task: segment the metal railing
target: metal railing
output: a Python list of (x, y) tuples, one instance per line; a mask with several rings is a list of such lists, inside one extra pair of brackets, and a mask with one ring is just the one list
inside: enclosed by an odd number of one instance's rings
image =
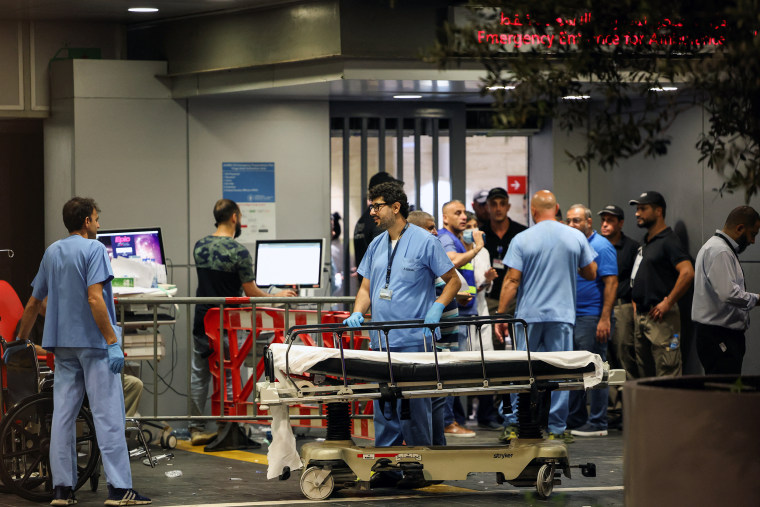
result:
[[(353, 309), (354, 297), (256, 297), (252, 298), (242, 297), (225, 298), (215, 297), (117, 297), (115, 298), (117, 322), (125, 331), (132, 323), (126, 320), (125, 313), (131, 305), (148, 306), (152, 311), (152, 317), (140, 323), (140, 327), (153, 327), (153, 356), (152, 360), (153, 380), (153, 415), (142, 415), (136, 419), (150, 421), (193, 421), (223, 420), (244, 421), (260, 421), (271, 420), (271, 416), (258, 415), (258, 406), (253, 401), (255, 390), (251, 393), (253, 411), (253, 415), (225, 415), (224, 364), (224, 353), (219, 352), (220, 398), (219, 415), (192, 415), (191, 378), (193, 351), (193, 322), (194, 310), (191, 305), (201, 304), (219, 308), (219, 325), (220, 337), (224, 336), (224, 308), (251, 308), (251, 325), (253, 344), (249, 357), (253, 365), (252, 375), (256, 375), (256, 366), (259, 360), (256, 341), (257, 306), (284, 308), (284, 331), (290, 328), (291, 312), (316, 309), (317, 322), (321, 322), (323, 315), (331, 310), (330, 306), (340, 304)], [(187, 328), (186, 350), (187, 354), (187, 415), (177, 415), (159, 414), (158, 406), (158, 387), (159, 383), (158, 362), (159, 349), (158, 328), (163, 325), (175, 325), (176, 320), (171, 323), (159, 320), (159, 307), (167, 305), (184, 305)], [(324, 419), (322, 415), (305, 415), (298, 415), (298, 419)], [(320, 345), (323, 337), (319, 336)], [(358, 415), (354, 417), (369, 417)]]

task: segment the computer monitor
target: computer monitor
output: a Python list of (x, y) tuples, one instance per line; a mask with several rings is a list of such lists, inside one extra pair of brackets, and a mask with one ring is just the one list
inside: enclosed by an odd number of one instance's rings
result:
[(255, 282), (259, 287), (282, 286), (299, 286), (303, 288), (319, 288), (321, 282), (323, 247), (323, 239), (315, 239), (311, 240), (257, 240), (255, 247)]
[(132, 259), (138, 258), (144, 261), (151, 261), (161, 265), (165, 265), (165, 258), (161, 230), (160, 227), (138, 228), (103, 230), (99, 230), (96, 239), (105, 245), (110, 258), (121, 257)]

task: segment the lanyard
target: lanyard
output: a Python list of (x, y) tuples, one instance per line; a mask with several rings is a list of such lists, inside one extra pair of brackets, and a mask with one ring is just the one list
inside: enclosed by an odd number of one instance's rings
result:
[(721, 234), (717, 232), (713, 235), (718, 237), (724, 241), (728, 246), (734, 255), (738, 265), (742, 273), (742, 281), (745, 286), (744, 290), (746, 290), (746, 284), (744, 281), (744, 272), (738, 257), (738, 255), (733, 246), (728, 239)]
[(404, 233), (408, 227), (408, 222), (407, 222), (400, 234), (395, 247), (391, 247), (392, 244), (389, 233), (388, 248), (388, 264), (387, 268), (386, 277), (385, 289), (388, 289), (390, 280), (392, 263), (394, 258), (400, 241)]

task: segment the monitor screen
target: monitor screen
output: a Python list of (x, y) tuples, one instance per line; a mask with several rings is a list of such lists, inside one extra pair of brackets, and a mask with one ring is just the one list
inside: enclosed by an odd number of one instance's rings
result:
[(129, 259), (139, 259), (145, 261), (152, 261), (161, 265), (165, 265), (165, 258), (161, 232), (159, 227), (151, 228), (137, 228), (113, 230), (99, 230), (96, 239), (105, 245), (110, 258), (121, 257)]
[(255, 282), (259, 287), (280, 286), (299, 286), (311, 288), (320, 288), (323, 240), (317, 239), (315, 240), (260, 240), (256, 241), (255, 258)]

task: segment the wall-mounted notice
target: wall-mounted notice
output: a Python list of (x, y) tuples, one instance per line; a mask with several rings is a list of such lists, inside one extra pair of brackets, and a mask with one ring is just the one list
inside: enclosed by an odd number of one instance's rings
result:
[(276, 238), (275, 223), (275, 179), (273, 162), (223, 162), (223, 197), (236, 201), (241, 209), (242, 217), (242, 233), (238, 240), (242, 243), (252, 243), (257, 239), (272, 239)]

